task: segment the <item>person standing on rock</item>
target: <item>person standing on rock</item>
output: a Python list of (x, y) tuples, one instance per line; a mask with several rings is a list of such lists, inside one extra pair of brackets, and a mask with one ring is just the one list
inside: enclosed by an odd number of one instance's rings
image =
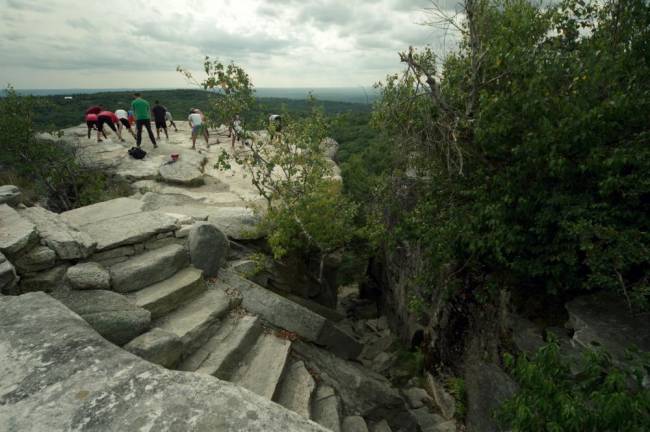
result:
[(165, 120), (170, 122), (170, 126), (172, 126), (173, 127), (175, 132), (177, 132), (178, 131), (176, 126), (173, 120), (172, 114), (168, 111), (166, 111), (165, 116)]
[(201, 113), (198, 109), (192, 109), (190, 114), (188, 117), (188, 121), (192, 132), (191, 136), (192, 140), (192, 149), (196, 149), (196, 139), (199, 134), (203, 134), (206, 141), (206, 144), (209, 149), (208, 136), (204, 132), (205, 126), (203, 117)]
[(131, 106), (136, 120), (136, 143), (137, 147), (140, 147), (142, 139), (142, 131), (143, 125), (147, 130), (148, 134), (154, 148), (158, 147), (153, 133), (151, 128), (150, 119), (150, 104), (142, 98), (140, 93), (134, 93), (134, 99)]
[(126, 128), (131, 135), (135, 138), (136, 138), (135, 134), (132, 129), (129, 120), (129, 116), (127, 111), (123, 109), (119, 109), (115, 111), (115, 115), (116, 115), (119, 121), (117, 125), (120, 132), (121, 133), (122, 132), (122, 128)]
[(243, 133), (243, 129), (241, 120), (239, 115), (235, 115), (235, 116), (231, 123), (230, 131), (232, 140), (231, 144), (233, 151), (235, 147), (235, 141), (239, 141)]
[(167, 129), (166, 118), (166, 114), (167, 110), (164, 106), (163, 107), (157, 99), (152, 109), (152, 112), (154, 119), (156, 131), (156, 135), (158, 140), (160, 139), (160, 129), (164, 130), (165, 135), (168, 140), (169, 138)]
[(282, 131), (282, 120), (281, 115), (273, 114), (269, 116), (269, 130), (272, 143), (276, 136), (279, 140), (279, 138)]
[(117, 135), (121, 142), (126, 141), (122, 138), (120, 130), (116, 129), (116, 124), (120, 123), (118, 118), (113, 112), (107, 111), (101, 111), (97, 116), (97, 142), (101, 142), (100, 133), (104, 133), (103, 127), (106, 123)]

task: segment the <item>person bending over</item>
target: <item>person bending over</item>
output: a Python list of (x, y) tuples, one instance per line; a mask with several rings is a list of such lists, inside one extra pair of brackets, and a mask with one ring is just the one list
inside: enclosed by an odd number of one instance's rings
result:
[(97, 116), (97, 142), (101, 142), (100, 133), (104, 132), (103, 127), (106, 123), (117, 135), (121, 142), (126, 141), (122, 138), (121, 133), (116, 127), (116, 124), (119, 123), (119, 119), (117, 117), (113, 112), (107, 111), (101, 111)]
[(137, 147), (140, 147), (142, 139), (142, 130), (143, 126), (147, 129), (148, 135), (152, 143), (154, 148), (158, 148), (150, 123), (150, 104), (142, 98), (140, 93), (135, 93), (133, 102), (132, 103), (132, 108), (136, 122), (136, 143)]
[(135, 133), (134, 133), (128, 118), (129, 116), (127, 111), (123, 109), (119, 109), (114, 112), (119, 121), (117, 125), (120, 133), (121, 133), (123, 128), (126, 128), (131, 135), (136, 139)]
[(164, 130), (165, 135), (168, 140), (168, 134), (166, 120), (166, 113), (167, 111), (165, 107), (161, 105), (157, 99), (152, 109), (152, 113), (154, 118), (155, 123), (156, 133), (157, 139), (160, 139), (160, 129)]
[[(92, 129), (97, 129), (97, 114), (94, 114), (90, 113), (92, 114), (86, 114), (85, 119), (88, 130), (87, 133), (88, 139), (90, 139)], [(105, 132), (104, 134), (104, 138), (106, 138)]]

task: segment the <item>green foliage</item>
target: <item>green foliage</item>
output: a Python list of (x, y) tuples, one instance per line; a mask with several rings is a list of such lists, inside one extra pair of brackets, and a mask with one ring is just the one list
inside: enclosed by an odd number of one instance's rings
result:
[[(394, 174), (410, 178), (415, 204), (407, 215), (401, 210), (400, 225), (395, 232), (399, 239), (417, 239), (427, 247), (434, 280), (438, 280), (446, 265), (452, 263), (455, 277), (472, 277), (475, 299), (488, 298), (499, 289), (542, 290), (550, 294), (599, 289), (616, 290), (626, 297), (631, 307), (647, 308), (649, 296), (650, 222), (650, 133), (647, 113), (650, 108), (650, 54), (649, 43), (650, 4), (641, 0), (596, 2), (569, 0), (543, 10), (524, 0), (474, 2), (474, 22), (466, 24), (460, 50), (444, 59), (443, 80), (438, 79), (433, 53), (427, 51), (402, 54), (410, 68), (402, 75), (390, 76), (382, 88), (383, 98), (377, 102), (376, 123), (398, 146), (403, 157), (395, 160)], [(393, 199), (400, 190), (391, 189)]]
[(40, 139), (35, 136), (34, 113), (38, 103), (32, 98), (18, 96), (13, 89), (9, 87), (6, 97), (0, 99), (0, 144), (2, 148), (0, 155), (0, 165), (11, 172), (20, 184), (27, 185), (31, 188), (30, 195), (49, 198), (48, 203), (53, 210), (67, 210), (105, 199), (123, 195), (130, 191), (122, 185), (113, 182), (105, 175), (81, 166), (76, 159), (76, 149), (64, 143), (51, 139)]
[(561, 357), (557, 341), (552, 341), (543, 347), (530, 359), (523, 355), (515, 359), (506, 355), (506, 364), (520, 385), (518, 393), (502, 405), (497, 414), (498, 420), (507, 430), (532, 432), (635, 431), (645, 431), (650, 423), (650, 390), (643, 387), (643, 379), (650, 364), (647, 360), (637, 366), (615, 365), (607, 355), (601, 352), (588, 352), (577, 369), (582, 372), (574, 374), (570, 363)]
[(446, 382), (446, 387), (455, 400), (455, 410), (454, 417), (462, 421), (465, 418), (467, 410), (467, 400), (466, 387), (464, 379), (457, 377), (450, 377)]

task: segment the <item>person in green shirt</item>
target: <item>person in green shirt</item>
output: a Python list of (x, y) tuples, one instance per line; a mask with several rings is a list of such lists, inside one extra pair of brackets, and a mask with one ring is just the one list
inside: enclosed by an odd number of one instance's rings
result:
[(142, 127), (144, 126), (147, 130), (150, 139), (153, 144), (154, 148), (157, 148), (157, 144), (150, 125), (150, 104), (142, 98), (140, 93), (134, 93), (134, 99), (131, 105), (136, 121), (136, 141), (137, 147), (140, 147), (142, 138)]

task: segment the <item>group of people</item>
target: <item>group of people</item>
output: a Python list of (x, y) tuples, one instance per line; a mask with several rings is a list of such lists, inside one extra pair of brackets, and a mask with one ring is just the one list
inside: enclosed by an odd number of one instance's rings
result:
[[(160, 131), (164, 131), (166, 137), (169, 138), (167, 127), (167, 123), (177, 131), (176, 125), (170, 112), (156, 100), (153, 107), (150, 106), (149, 102), (143, 99), (140, 93), (135, 93), (133, 102), (129, 111), (120, 108), (112, 112), (105, 109), (101, 106), (93, 106), (87, 109), (85, 113), (85, 119), (87, 127), (89, 140), (94, 129), (97, 133), (97, 142), (102, 142), (101, 135), (107, 138), (103, 127), (106, 125), (117, 134), (118, 138), (123, 142), (125, 141), (122, 135), (124, 128), (136, 139), (136, 145), (140, 147), (142, 139), (142, 129), (145, 128), (152, 143), (154, 148), (157, 148), (157, 144), (156, 139), (160, 140)], [(151, 126), (152, 118), (154, 122), (156, 130), (156, 136), (155, 138)], [(132, 126), (134, 123), (136, 131), (134, 132)]]
[[(169, 138), (167, 126), (167, 122), (177, 131), (177, 127), (169, 110), (157, 100), (152, 108), (149, 102), (143, 99), (140, 93), (135, 92), (130, 111), (121, 108), (112, 112), (105, 109), (101, 106), (92, 106), (86, 110), (85, 117), (88, 133), (88, 139), (90, 139), (92, 130), (96, 130), (98, 143), (102, 141), (101, 136), (105, 138), (104, 125), (106, 125), (117, 134), (121, 142), (125, 141), (122, 135), (124, 128), (135, 138), (137, 147), (140, 147), (142, 140), (142, 128), (146, 129), (154, 148), (158, 147), (156, 139), (160, 140), (160, 130), (164, 131), (165, 137)], [(206, 122), (205, 116), (198, 108), (192, 108), (188, 117), (188, 122), (191, 128), (192, 149), (196, 149), (196, 140), (198, 136), (203, 136), (209, 149), (209, 133)], [(232, 148), (244, 133), (240, 116), (236, 114), (229, 124), (229, 135), (232, 139)], [(269, 118), (270, 128), (272, 136), (281, 132), (282, 124), (281, 116), (273, 114)], [(156, 130), (156, 138), (154, 136), (151, 125), (153, 119)], [(135, 124), (135, 133), (131, 126)]]

